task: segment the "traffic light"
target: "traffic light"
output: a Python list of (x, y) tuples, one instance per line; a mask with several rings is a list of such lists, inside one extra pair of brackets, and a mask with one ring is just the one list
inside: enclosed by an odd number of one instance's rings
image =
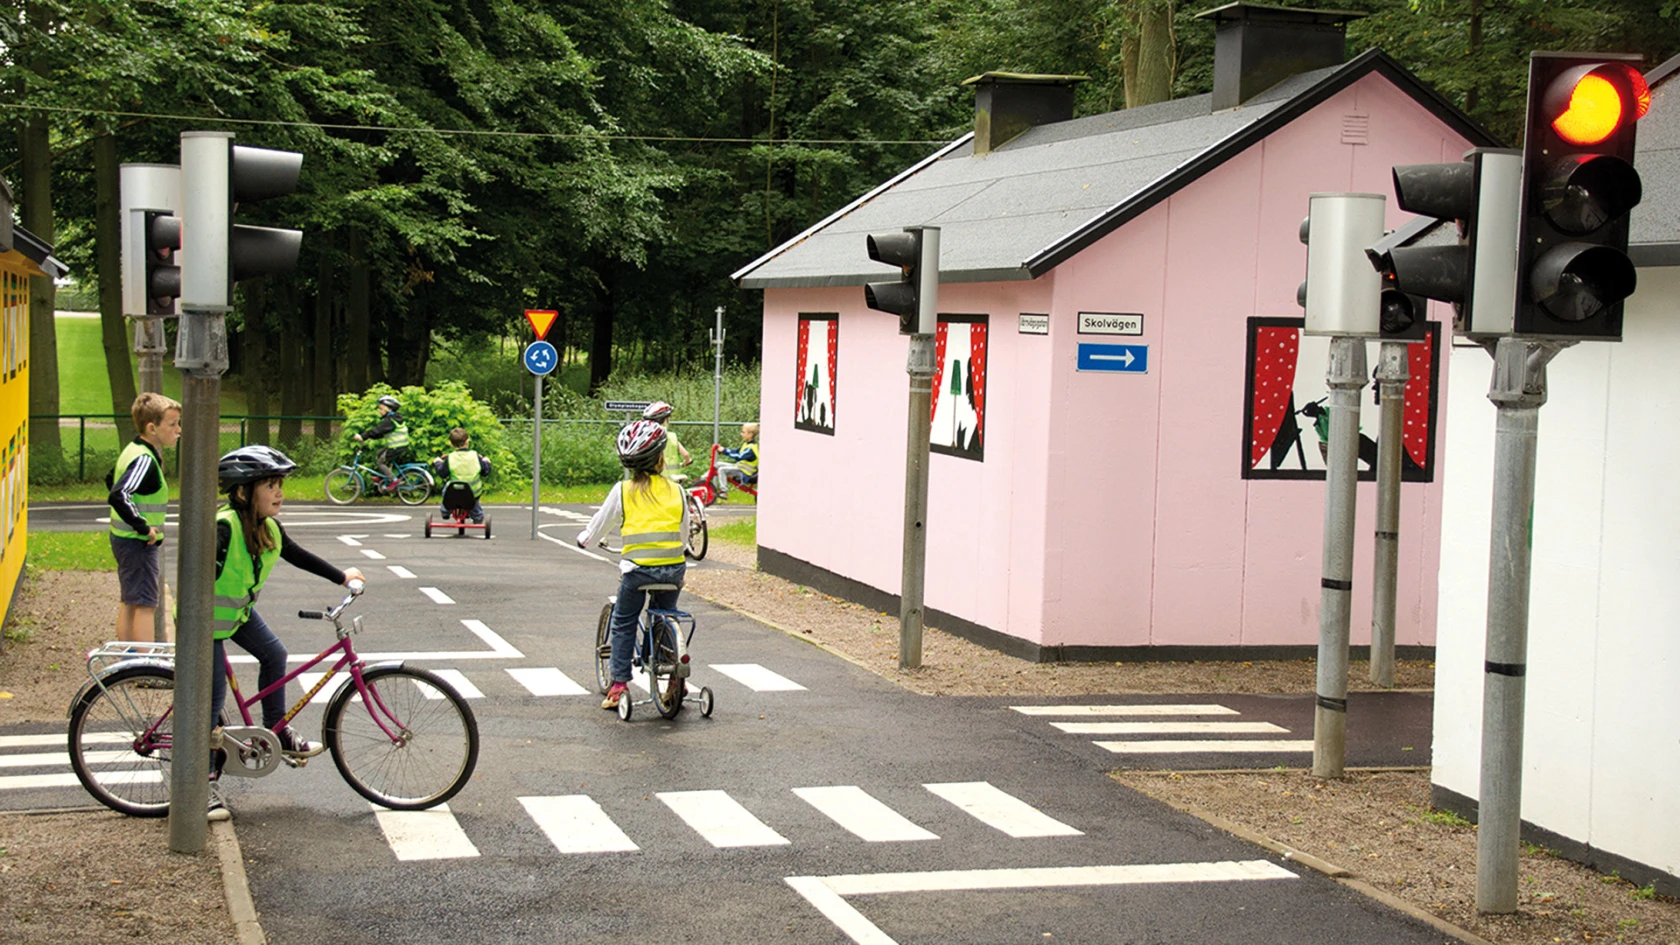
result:
[(1627, 253), (1630, 210), (1642, 200), (1642, 182), (1633, 165), (1636, 122), (1650, 107), (1650, 90), (1634, 63), (1641, 61), (1637, 55), (1532, 53), (1522, 169), (1518, 285), (1514, 331), (1522, 336), (1620, 341), (1624, 299), (1634, 292), (1638, 278)]
[(1379, 332), (1379, 298), (1382, 280), (1366, 260), (1365, 249), (1382, 237), (1386, 198), (1379, 194), (1322, 193), (1309, 196), (1309, 213), (1299, 228), (1299, 239), (1308, 246), (1306, 279), (1298, 288), (1297, 301), (1305, 309), (1304, 334), (1350, 337), (1376, 337)]
[(187, 258), (181, 295), (183, 306), (202, 311), (227, 311), (231, 306), (233, 284), (242, 280), (287, 272), (295, 267), (301, 245), (301, 231), (233, 224), (233, 215), (238, 206), (289, 194), (297, 189), (302, 160), (301, 153), (232, 145), (230, 132), (186, 132), (182, 136), (183, 210)]
[(150, 316), (165, 316), (175, 314), (175, 301), (182, 292), (181, 269), (175, 263), (175, 252), (181, 248), (181, 219), (171, 213), (145, 210), (138, 218), (143, 224), (142, 238), (145, 257), (143, 277), (145, 290), (145, 315)]
[(871, 260), (901, 267), (901, 278), (895, 282), (869, 283), (865, 285), (865, 299), (867, 307), (898, 315), (900, 334), (933, 334), (936, 329), (939, 235), (938, 227), (908, 227), (901, 233), (873, 234), (866, 237), (867, 254)]
[(129, 163), (121, 165), (119, 181), (122, 242), (123, 314), (136, 318), (172, 317), (176, 311), (175, 300), (181, 293), (180, 261), (175, 254), (181, 247), (182, 228), (180, 216), (180, 169), (173, 165)]

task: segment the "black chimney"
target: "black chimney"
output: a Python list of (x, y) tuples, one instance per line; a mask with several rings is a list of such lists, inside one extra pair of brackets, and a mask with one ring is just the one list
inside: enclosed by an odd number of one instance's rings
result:
[(1074, 110), (1074, 85), (1088, 79), (1082, 76), (1046, 75), (988, 72), (962, 82), (976, 87), (976, 108), (973, 153), (977, 156), (985, 155), (1032, 127), (1072, 119)]
[(1237, 2), (1196, 14), (1198, 18), (1212, 19), (1217, 23), (1212, 111), (1235, 107), (1294, 75), (1345, 62), (1345, 24), (1366, 14), (1351, 11), (1311, 10)]

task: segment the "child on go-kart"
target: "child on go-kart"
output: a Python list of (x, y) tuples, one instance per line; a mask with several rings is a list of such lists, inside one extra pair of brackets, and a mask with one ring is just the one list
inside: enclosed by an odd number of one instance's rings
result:
[(484, 479), (491, 473), (491, 465), (488, 459), (469, 448), (469, 435), (464, 428), (454, 427), (448, 435), (454, 450), (445, 456), (436, 457), (431, 464), (434, 474), (441, 480), (445, 480), (445, 489), (450, 483), (459, 482), (464, 483), (471, 489), (473, 500), (470, 516), (472, 523), (483, 523), (484, 515), (480, 500), (484, 487)]

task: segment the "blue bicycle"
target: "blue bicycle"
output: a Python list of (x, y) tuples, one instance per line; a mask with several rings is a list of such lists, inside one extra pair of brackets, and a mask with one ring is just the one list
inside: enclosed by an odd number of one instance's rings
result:
[(434, 481), (428, 467), (421, 463), (404, 463), (393, 467), (394, 477), (388, 478), (377, 469), (361, 462), (362, 451), (357, 450), (350, 461), (328, 473), (325, 479), (326, 498), (336, 505), (348, 505), (365, 495), (376, 496), (394, 495), (405, 505), (418, 505), (427, 501), (434, 487)]

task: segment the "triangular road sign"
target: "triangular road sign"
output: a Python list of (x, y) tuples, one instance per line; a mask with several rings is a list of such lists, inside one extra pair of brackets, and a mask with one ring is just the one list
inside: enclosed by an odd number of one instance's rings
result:
[(538, 340), (544, 340), (558, 316), (558, 312), (554, 310), (525, 310), (524, 313)]

